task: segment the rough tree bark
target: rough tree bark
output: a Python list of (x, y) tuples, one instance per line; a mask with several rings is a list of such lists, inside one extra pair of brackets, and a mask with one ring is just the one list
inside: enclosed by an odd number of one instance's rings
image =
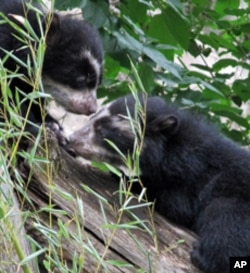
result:
[[(31, 248), (25, 237), (26, 233), (23, 223), (22, 218), (22, 214), (17, 197), (14, 192), (12, 187), (8, 184), (0, 180), (0, 198), (2, 198), (1, 203), (3, 207), (1, 207), (1, 214), (3, 210), (9, 214), (6, 218), (1, 215), (0, 224), (0, 273), (10, 273), (14, 272), (23, 273), (22, 267), (19, 264), (20, 258), (17, 254), (15, 247), (14, 249), (15, 239), (19, 241), (24, 256), (28, 256), (31, 252)], [(35, 265), (33, 261), (29, 261), (27, 264), (32, 271), (35, 272)], [(2, 177), (2, 171), (1, 169), (0, 174)], [(17, 238), (13, 238), (17, 234)], [(6, 199), (6, 202), (2, 201)], [(8, 230), (8, 232), (5, 231)]]
[[(117, 192), (119, 184), (113, 177), (89, 166), (83, 165), (66, 153), (63, 149), (59, 148), (55, 139), (51, 135), (47, 140), (47, 147), (49, 163), (27, 166), (33, 175), (28, 183), (28, 195), (34, 204), (26, 209), (36, 208), (36, 211), (41, 210), (38, 214), (40, 223), (54, 230), (58, 230), (58, 219), (67, 224), (71, 234), (76, 234), (81, 226), (83, 243), (79, 243), (73, 236), (61, 240), (58, 252), (63, 260), (70, 265), (75, 252), (84, 257), (84, 268), (82, 272), (91, 273), (95, 272), (126, 273), (138, 272), (139, 267), (144, 270), (139, 272), (170, 273), (195, 273), (199, 272), (190, 262), (190, 252), (195, 236), (191, 233), (173, 225), (168, 222), (155, 211), (153, 215), (153, 224), (148, 208), (140, 209), (136, 212), (137, 217), (144, 220), (148, 229), (153, 231), (153, 236), (143, 228), (132, 229), (111, 229), (103, 225), (117, 223), (119, 200)], [(27, 233), (43, 246), (47, 245), (46, 237), (35, 227), (33, 219), (29, 218), (26, 224)], [(98, 252), (100, 257), (104, 257), (104, 262), (99, 262), (89, 251), (91, 244)], [(116, 260), (130, 264), (130, 267), (117, 267), (107, 260)], [(124, 213), (120, 223), (127, 223), (135, 220), (130, 214)], [(74, 221), (76, 215), (80, 215), (79, 205), (82, 201), (84, 217), (78, 217), (79, 225), (78, 228)], [(83, 189), (83, 184), (88, 186), (95, 192), (103, 197), (106, 201), (102, 201), (94, 194)], [(52, 213), (44, 209), (50, 202), (55, 207)], [(69, 194), (75, 198), (65, 198), (65, 194)], [(68, 213), (66, 214), (59, 213), (60, 208)], [(42, 149), (38, 154), (43, 155)], [(109, 244), (109, 248), (105, 247)]]

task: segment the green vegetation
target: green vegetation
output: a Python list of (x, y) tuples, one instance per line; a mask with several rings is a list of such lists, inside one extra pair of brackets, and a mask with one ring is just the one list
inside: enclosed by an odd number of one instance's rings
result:
[[(135, 65), (142, 82), (147, 92), (151, 95), (163, 95), (166, 99), (176, 101), (184, 107), (195, 108), (195, 110), (201, 112), (214, 120), (228, 136), (241, 143), (245, 144), (249, 143), (248, 135), (250, 126), (248, 117), (242, 119), (240, 107), (250, 99), (248, 71), (250, 45), (249, 38), (249, 8), (248, 0), (242, 8), (239, 0), (231, 1), (211, 1), (207, 0), (175, 1), (156, 0), (152, 1), (128, 0), (121, 0), (117, 6), (110, 7), (108, 1), (98, 0), (56, 1), (56, 8), (81, 7), (85, 18), (98, 28), (101, 34), (106, 54), (104, 81), (102, 86), (99, 90), (99, 97), (108, 96), (109, 101), (130, 92), (128, 86), (133, 79), (128, 55)], [(192, 65), (187, 66), (182, 54), (190, 54)], [(221, 123), (221, 117), (225, 118), (225, 122)], [(199, 58), (199, 62), (193, 58)]]
[[(248, 71), (250, 67), (248, 61), (250, 48), (249, 35), (249, 20), (250, 6), (240, 8), (240, 1), (216, 1), (213, 5), (207, 0), (174, 1), (156, 0), (152, 1), (134, 0), (122, 0), (115, 6), (110, 6), (107, 0), (73, 0), (61, 1), (57, 0), (54, 8), (61, 9), (80, 7), (86, 20), (93, 24), (100, 32), (106, 54), (105, 63), (104, 79), (98, 93), (98, 97), (106, 97), (109, 101), (128, 93), (146, 92), (150, 95), (159, 95), (171, 101), (176, 101), (183, 107), (193, 108), (218, 124), (229, 137), (245, 145), (249, 144), (250, 116), (242, 117), (242, 106), (250, 99)], [(22, 119), (19, 114), (20, 108), (12, 108), (11, 101), (16, 100), (20, 106), (18, 91), (14, 97), (7, 84), (13, 77), (23, 77), (19, 74), (9, 74), (4, 67), (5, 58), (0, 63), (0, 84), (3, 94), (1, 115), (5, 117), (5, 122), (0, 125), (0, 237), (2, 241), (12, 247), (20, 262), (17, 266), (22, 266), (25, 273), (32, 272), (28, 264), (31, 260), (37, 262), (37, 256), (46, 252), (43, 265), (51, 273), (55, 265), (60, 272), (78, 273), (84, 266), (84, 257), (80, 257), (75, 253), (71, 270), (62, 262), (58, 254), (61, 238), (71, 238), (80, 244), (95, 257), (98, 263), (96, 273), (101, 266), (105, 269), (105, 251), (101, 257), (90, 241), (87, 245), (82, 238), (80, 223), (84, 221), (82, 200), (77, 200), (77, 210), (79, 215), (74, 218), (74, 223), (78, 228), (76, 234), (68, 234), (67, 225), (58, 220), (58, 231), (54, 230), (52, 225), (44, 226), (38, 219), (39, 212), (22, 211), (21, 215), (24, 220), (30, 217), (35, 219), (34, 227), (48, 239), (48, 247), (43, 247), (29, 237), (34, 252), (27, 258), (21, 248), (17, 230), (15, 230), (11, 221), (13, 205), (12, 194), (8, 194), (15, 187), (22, 199), (29, 203), (31, 202), (25, 191), (28, 182), (23, 180), (16, 168), (18, 157), (38, 167), (42, 163), (49, 164), (49, 158), (40, 158), (36, 153), (43, 131), (41, 130), (30, 153), (18, 149), (21, 137), (25, 134), (24, 129), (27, 119)], [(29, 67), (30, 77), (26, 81), (32, 81), (35, 90), (25, 98), (31, 101), (38, 97), (46, 97), (41, 82), (41, 70), (45, 48), (45, 38), (38, 40), (29, 24), (25, 21), (27, 32), (20, 31), (20, 38), (26, 46), (32, 47), (35, 40), (38, 46), (33, 50), (32, 60), (18, 64)], [(149, 230), (147, 226), (134, 215), (134, 221), (125, 225), (120, 222), (124, 211), (128, 211), (133, 215), (133, 206), (129, 203), (134, 197), (130, 192), (130, 183), (126, 189), (121, 177), (119, 189), (120, 210), (115, 224), (106, 223), (105, 209), (102, 209), (104, 228), (110, 228), (112, 232), (107, 244), (107, 249), (117, 229), (125, 229), (142, 228), (154, 237), (154, 230)], [(133, 155), (129, 157), (122, 155), (132, 173), (138, 173), (139, 157), (143, 135), (143, 129), (141, 127)], [(200, 63), (187, 66), (183, 54), (190, 54), (194, 63), (199, 56)], [(48, 206), (42, 209), (48, 212), (51, 218), (54, 210), (51, 197)], [(106, 164), (98, 167), (119, 174), (119, 171)], [(76, 202), (70, 194), (61, 193), (68, 202)], [(51, 183), (51, 169), (47, 169), (48, 183)], [(93, 193), (100, 201), (100, 210), (105, 200)], [(138, 115), (143, 114), (143, 107), (138, 104)], [(107, 261), (118, 266), (128, 266), (115, 261)], [(146, 198), (143, 188), (139, 200)], [(10, 53), (6, 53), (6, 58), (15, 57)], [(216, 57), (216, 61), (211, 61), (213, 53)], [(0, 23), (7, 18), (0, 16)], [(134, 183), (135, 179), (131, 176), (130, 182)], [(150, 207), (150, 202), (142, 205)], [(142, 268), (137, 272), (145, 272)], [(92, 191), (83, 186), (84, 190)], [(35, 69), (30, 69), (32, 64)]]

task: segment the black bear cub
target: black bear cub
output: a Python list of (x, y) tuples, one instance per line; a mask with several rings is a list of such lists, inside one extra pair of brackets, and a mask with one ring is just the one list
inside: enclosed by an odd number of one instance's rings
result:
[[(250, 256), (250, 153), (221, 134), (212, 126), (199, 117), (185, 110), (178, 109), (175, 105), (166, 103), (163, 99), (156, 97), (145, 98), (140, 96), (141, 105), (145, 105), (145, 132), (142, 151), (140, 157), (140, 174), (142, 182), (147, 189), (148, 200), (156, 200), (156, 208), (160, 213), (173, 222), (193, 230), (199, 235), (199, 240), (194, 244), (191, 256), (192, 262), (206, 273), (229, 273), (229, 257)], [(124, 154), (132, 153), (135, 136), (131, 129), (131, 124), (127, 117), (127, 108), (133, 118), (135, 111), (135, 101), (132, 95), (119, 99), (105, 106), (98, 112), (90, 117), (89, 123), (82, 129), (72, 134), (70, 138), (70, 148), (78, 155), (91, 160), (109, 162), (120, 167), (123, 163), (117, 152), (105, 139), (111, 140)]]
[[(68, 111), (79, 114), (90, 114), (96, 112), (96, 90), (102, 79), (103, 61), (103, 55), (102, 44), (97, 31), (84, 21), (80, 15), (64, 12), (58, 12), (50, 13), (40, 5), (33, 9), (28, 4), (32, 1), (18, 0), (10, 0), (6, 1), (0, 1), (0, 57), (2, 65), (11, 73), (17, 73), (23, 77), (10, 77), (8, 83), (14, 98), (19, 94), (21, 105), (21, 116), (26, 117), (28, 111), (28, 117), (29, 123), (26, 129), (35, 135), (37, 130), (31, 123), (40, 125), (42, 121), (42, 115), (40, 107), (37, 102), (33, 102), (30, 110), (28, 110), (30, 102), (23, 94), (28, 94), (35, 90), (42, 91), (33, 87), (35, 65), (32, 60), (34, 53), (38, 53), (38, 40), (43, 37), (46, 37), (46, 47), (42, 70), (42, 80), (45, 92), (50, 93), (57, 103), (62, 106)], [(0, 100), (3, 105), (3, 94), (7, 92), (4, 86), (2, 86)], [(51, 116), (47, 115), (46, 120), (48, 123), (55, 122)], [(32, 31), (27, 30), (27, 22), (23, 19), (26, 18), (31, 27)], [(24, 42), (28, 40), (32, 44), (33, 50)], [(40, 20), (38, 20), (38, 13), (35, 9), (40, 9)], [(27, 68), (22, 62), (26, 64), (28, 59), (30, 64)], [(18, 104), (13, 98), (11, 103)], [(5, 106), (1, 105), (1, 114)], [(21, 29), (21, 32), (17, 30), (17, 28)]]

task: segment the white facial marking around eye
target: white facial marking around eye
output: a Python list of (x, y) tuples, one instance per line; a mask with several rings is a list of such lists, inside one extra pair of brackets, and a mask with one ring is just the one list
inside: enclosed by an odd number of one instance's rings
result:
[(80, 56), (80, 58), (84, 59), (85, 58), (86, 58), (90, 61), (89, 62), (94, 69), (96, 73), (97, 79), (100, 77), (102, 64), (98, 62), (98, 60), (92, 55), (91, 51), (84, 49), (83, 50)]

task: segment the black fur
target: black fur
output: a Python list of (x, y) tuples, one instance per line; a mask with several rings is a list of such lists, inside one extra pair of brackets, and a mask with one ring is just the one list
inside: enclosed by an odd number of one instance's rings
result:
[[(201, 118), (187, 111), (178, 109), (175, 105), (165, 103), (160, 97), (152, 97), (147, 100), (146, 107), (146, 127), (143, 148), (140, 158), (141, 179), (146, 188), (149, 200), (156, 200), (156, 209), (167, 218), (173, 222), (193, 230), (199, 235), (199, 240), (195, 243), (191, 256), (193, 263), (207, 273), (229, 273), (229, 256), (250, 256), (250, 153), (218, 132), (216, 128), (206, 122)], [(117, 154), (114, 150), (105, 140), (106, 138), (110, 140), (124, 153), (132, 152), (134, 139), (133, 134), (127, 130), (123, 130), (120, 125), (126, 120), (121, 116), (127, 116), (126, 106), (133, 117), (135, 103), (132, 96), (115, 100), (108, 108), (109, 114), (105, 115), (105, 111), (101, 110), (91, 118), (89, 124), (83, 129), (73, 134), (70, 139), (70, 145), (76, 154), (92, 159), (102, 161), (108, 161), (120, 165), (122, 161), (117, 161)], [(86, 149), (90, 143), (94, 147), (92, 152)]]
[[(43, 65), (42, 75), (45, 91), (51, 94), (54, 98), (56, 102), (62, 106), (68, 111), (80, 114), (90, 114), (96, 111), (96, 103), (95, 90), (100, 83), (102, 78), (102, 73), (103, 55), (101, 43), (98, 33), (78, 16), (59, 12), (49, 14), (40, 6), (36, 6), (43, 11), (42, 20), (42, 32), (39, 26), (36, 12), (26, 6), (25, 1), (19, 0), (0, 1), (0, 12), (10, 20), (19, 26), (26, 32), (25, 28), (16, 16), (17, 15), (27, 18), (38, 38), (41, 38), (47, 31), (46, 42), (46, 48)], [(16, 37), (17, 34), (20, 38), (20, 33), (16, 32), (9, 23), (5, 22), (0, 24), (0, 56), (9, 72), (15, 72), (20, 73), (31, 79), (35, 75), (28, 75), (27, 68), (20, 65), (11, 57), (6, 58), (6, 51), (10, 52), (25, 63), (29, 55), (31, 58), (31, 51), (20, 41)], [(26, 94), (30, 93), (34, 90), (33, 86), (24, 81), (24, 77), (11, 79), (9, 85), (15, 98), (15, 93), (19, 89)], [(33, 103), (28, 118), (29, 121), (39, 125), (42, 123), (42, 111), (37, 103)], [(30, 101), (21, 104), (21, 114), (25, 117)], [(36, 135), (37, 128), (31, 125), (27, 125), (26, 130)], [(46, 120), (47, 124), (56, 123), (51, 116), (47, 115)], [(33, 46), (36, 50), (38, 42), (34, 41)], [(20, 101), (23, 97), (19, 91)], [(2, 15), (0, 20), (5, 21)], [(6, 91), (1, 88), (1, 92)], [(33, 67), (32, 58), (30, 59)]]

